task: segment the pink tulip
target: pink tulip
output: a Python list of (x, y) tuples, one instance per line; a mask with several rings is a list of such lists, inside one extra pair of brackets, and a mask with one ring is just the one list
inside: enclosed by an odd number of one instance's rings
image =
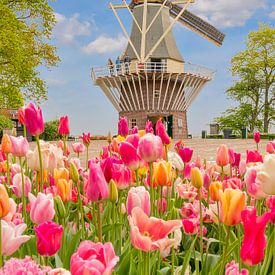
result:
[(231, 262), (226, 265), (225, 275), (248, 275), (249, 273), (247, 269), (244, 269), (244, 268), (239, 271), (239, 265), (237, 262), (236, 264), (234, 260), (231, 261)]
[(10, 138), (12, 145), (12, 154), (17, 157), (23, 157), (27, 155), (29, 148), (29, 144), (25, 137), (19, 136), (21, 137), (16, 137), (10, 136)]
[(229, 154), (227, 146), (223, 144), (223, 145), (220, 146), (217, 151), (216, 161), (217, 165), (221, 166), (222, 167), (223, 167), (229, 164)]
[(124, 163), (129, 169), (133, 171), (138, 169), (139, 168), (141, 163), (141, 159), (138, 155), (137, 153), (137, 149), (130, 143), (126, 141), (124, 142), (122, 142), (119, 149), (121, 157), (121, 158)]
[(126, 117), (120, 117), (118, 123), (118, 134), (125, 137), (129, 134), (128, 121)]
[(127, 211), (128, 215), (131, 215), (132, 211), (135, 207), (139, 207), (143, 210), (145, 214), (149, 216), (150, 214), (150, 195), (148, 191), (146, 190), (144, 186), (139, 186), (137, 187), (131, 187), (131, 188), (128, 193), (126, 204)]
[(136, 126), (132, 128), (131, 133), (132, 134), (138, 134), (138, 126)]
[(107, 199), (109, 195), (108, 185), (106, 181), (103, 173), (102, 170), (98, 164), (91, 162), (89, 166), (89, 174), (86, 191), (87, 197), (93, 201), (97, 201), (105, 199)]
[(30, 202), (30, 217), (32, 222), (38, 224), (39, 224), (50, 221), (53, 219), (55, 214), (53, 197), (51, 193), (47, 194), (44, 194), (39, 192), (37, 198), (31, 193), (27, 194)]
[[(16, 173), (18, 174), (15, 174), (12, 180), (12, 190), (15, 195), (19, 198), (23, 197), (22, 196), (22, 178), (21, 173)], [(30, 178), (24, 175), (24, 192), (25, 198), (31, 190), (31, 183)]]
[(157, 201), (157, 205), (158, 213), (161, 214), (161, 213), (165, 213), (167, 206), (167, 202), (165, 198), (161, 198), (163, 199), (158, 199)]
[(87, 134), (83, 133), (82, 136), (79, 137), (82, 139), (84, 145), (87, 147), (89, 146), (91, 141), (91, 137), (90, 133)]
[(194, 151), (190, 148), (184, 147), (180, 148), (179, 147), (178, 153), (180, 156), (183, 162), (186, 163), (190, 162), (192, 158), (193, 152)]
[(145, 132), (147, 133), (151, 133), (154, 134), (154, 131), (152, 122), (149, 120), (147, 120), (145, 128)]
[(19, 110), (18, 108), (18, 120), (21, 125), (25, 125), (25, 109), (24, 108), (20, 108)]
[(60, 118), (58, 130), (59, 135), (64, 136), (68, 136), (70, 132), (68, 118), (68, 116), (64, 116)]
[(118, 189), (120, 190), (128, 188), (131, 182), (131, 172), (128, 168), (121, 164), (113, 164), (112, 171), (112, 178), (115, 182)]
[(106, 159), (102, 160), (101, 164), (101, 168), (102, 170), (107, 183), (109, 183), (112, 178), (112, 173), (113, 165), (116, 164), (122, 164), (122, 161), (119, 159), (114, 155), (111, 157), (107, 157)]
[(103, 145), (100, 153), (101, 158), (104, 160), (107, 158), (108, 158), (109, 154), (110, 146), (108, 145), (104, 146)]
[(112, 242), (108, 242), (104, 244), (100, 243), (94, 243), (88, 240), (84, 240), (79, 246), (76, 252), (72, 255), (71, 259), (70, 270), (72, 275), (101, 275), (99, 274), (106, 275), (111, 275), (113, 270), (119, 259), (115, 254)]
[(138, 153), (143, 160), (147, 162), (153, 162), (160, 158), (161, 158), (163, 144), (160, 137), (149, 133), (145, 135), (140, 139), (138, 149)]
[(74, 152), (78, 154), (83, 152), (85, 151), (85, 147), (83, 143), (77, 142), (75, 143), (73, 143), (72, 146)]
[(274, 154), (275, 152), (275, 140), (273, 141), (271, 141), (267, 143), (266, 148), (266, 152), (270, 154)]
[(169, 239), (168, 236), (170, 233), (181, 227), (181, 220), (173, 220), (165, 221), (154, 217), (150, 218), (146, 215), (142, 209), (136, 206), (132, 211), (128, 218), (130, 226), (130, 230), (131, 242), (134, 247), (143, 251), (148, 252), (154, 250), (160, 250), (161, 255), (170, 251), (170, 247), (174, 245), (175, 239)]
[(22, 244), (26, 242), (30, 239), (30, 236), (24, 235), (21, 234), (26, 230), (27, 226), (28, 225), (24, 224), (14, 225), (13, 223), (9, 222), (9, 223), (3, 220), (1, 220), (2, 230), (2, 253), (4, 256), (8, 256), (12, 255), (15, 251), (17, 251)]
[(257, 142), (257, 145), (260, 141), (261, 137), (260, 136), (260, 132), (259, 131), (255, 131), (253, 134), (253, 137), (256, 144)]
[(239, 153), (234, 152), (234, 162), (232, 163), (232, 167), (239, 167), (239, 166), (241, 159), (241, 154)]
[(229, 162), (232, 166), (235, 161), (235, 157), (234, 150), (230, 148), (228, 149), (229, 161)]
[(16, 209), (17, 211), (17, 205), (13, 199), (11, 198), (9, 198), (9, 206), (10, 204), (9, 212), (6, 216), (1, 219), (6, 220), (4, 221), (9, 222), (13, 221), (13, 219), (17, 212)]
[(39, 106), (37, 109), (36, 109), (32, 103), (30, 103), (26, 106), (25, 111), (25, 121), (26, 127), (29, 133), (33, 136), (37, 136), (43, 133), (44, 131), (44, 123), (43, 118), (42, 111)]
[(165, 127), (161, 120), (162, 119), (159, 119), (156, 124), (156, 133), (161, 139), (163, 144), (165, 145), (169, 145), (171, 141), (169, 136), (166, 131)]
[(246, 153), (246, 163), (257, 162), (263, 162), (263, 158), (261, 154), (256, 150), (247, 150)]
[(125, 141), (131, 143), (136, 149), (138, 148), (139, 140), (140, 140), (140, 136), (137, 134), (130, 134), (132, 135), (128, 135)]
[(40, 255), (45, 256), (53, 256), (59, 249), (61, 245), (62, 234), (63, 232), (63, 227), (53, 222), (45, 222), (34, 228), (37, 238), (37, 250)]
[(264, 252), (266, 245), (265, 228), (271, 217), (271, 213), (264, 213), (261, 217), (257, 217), (256, 212), (256, 208), (251, 209), (247, 209), (241, 212), (241, 216), (244, 228), (244, 237), (240, 252), (240, 255), (243, 262), (248, 265), (256, 265), (262, 261), (264, 257)]
[(242, 190), (243, 184), (243, 183), (239, 178), (235, 177), (227, 179), (222, 182), (223, 187), (223, 191), (224, 190), (228, 188), (234, 189), (238, 189)]
[(239, 172), (241, 176), (245, 174), (247, 168), (246, 165), (247, 167), (246, 162), (245, 160), (241, 160), (239, 166)]
[(270, 222), (271, 220), (271, 223), (275, 224), (275, 196), (269, 196), (266, 201), (266, 203), (267, 207), (271, 210), (270, 212), (272, 216)]

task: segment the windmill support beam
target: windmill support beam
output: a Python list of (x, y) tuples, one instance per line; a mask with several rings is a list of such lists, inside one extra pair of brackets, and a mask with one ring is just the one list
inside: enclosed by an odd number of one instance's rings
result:
[(140, 57), (141, 62), (143, 62), (145, 61), (144, 57), (145, 59), (146, 40), (146, 36), (147, 20), (147, 0), (144, 0), (143, 16), (142, 25), (141, 42), (141, 59)]
[(127, 4), (126, 0), (123, 0), (124, 3), (129, 12), (130, 13), (133, 20), (140, 32), (142, 32), (142, 31), (139, 24), (136, 19), (134, 15), (130, 9), (128, 4)]

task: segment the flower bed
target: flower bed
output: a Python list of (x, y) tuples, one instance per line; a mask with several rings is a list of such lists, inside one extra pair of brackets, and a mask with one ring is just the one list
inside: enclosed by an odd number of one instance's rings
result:
[[(82, 142), (74, 142), (70, 148), (66, 143), (70, 132), (67, 116), (60, 118), (58, 133), (62, 138), (57, 144), (44, 142), (38, 138), (44, 131), (42, 111), (29, 103), (25, 109), (21, 110), (20, 122), (36, 140), (37, 147), (30, 151), (28, 141), (23, 137), (3, 136), (0, 153), (0, 274), (157, 274), (228, 274), (273, 274), (275, 266), (275, 140), (267, 143), (266, 152), (258, 152), (260, 138), (259, 132), (254, 134), (255, 148), (248, 148), (246, 159), (241, 159), (241, 155), (224, 145), (218, 148), (215, 162), (209, 162), (198, 157), (192, 163), (193, 149), (185, 147), (181, 140), (171, 149), (171, 138), (167, 135), (163, 123), (158, 120), (155, 134), (151, 122), (147, 122), (145, 130), (140, 130), (136, 127), (129, 131), (127, 119), (121, 117), (118, 124), (119, 134), (116, 138), (106, 137), (106, 145), (102, 147), (101, 155), (90, 160), (88, 151), (92, 135), (83, 133), (81, 137)], [(79, 156), (85, 154), (85, 166), (81, 166)], [(69, 157), (71, 149), (77, 154), (76, 158)]]

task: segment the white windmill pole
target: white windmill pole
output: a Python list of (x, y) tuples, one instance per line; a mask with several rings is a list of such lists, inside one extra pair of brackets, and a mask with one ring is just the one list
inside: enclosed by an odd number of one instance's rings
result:
[(115, 9), (111, 2), (110, 1), (109, 5), (113, 11), (113, 12), (119, 23), (124, 33), (124, 34), (126, 37), (134, 52), (138, 60), (140, 60), (140, 57), (132, 41), (131, 40), (131, 39), (127, 32), (125, 27), (124, 26)]
[(172, 22), (170, 25), (163, 34), (157, 42), (152, 48), (149, 52), (145, 58), (145, 62), (150, 57), (160, 44), (165, 37), (166, 37), (173, 27), (178, 20), (182, 15), (184, 12), (188, 7), (192, 1), (193, 0), (188, 0), (187, 2), (177, 16)]
[(144, 0), (143, 9), (143, 19), (142, 24), (141, 41), (141, 59), (140, 59), (142, 63), (144, 63), (146, 59), (145, 58), (146, 41), (146, 37), (147, 21), (147, 0)]

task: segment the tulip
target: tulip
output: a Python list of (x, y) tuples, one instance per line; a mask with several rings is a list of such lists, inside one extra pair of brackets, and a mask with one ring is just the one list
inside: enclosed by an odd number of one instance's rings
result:
[(79, 246), (76, 252), (72, 255), (70, 265), (70, 270), (72, 275), (98, 274), (107, 275), (111, 275), (113, 270), (115, 266), (119, 260), (119, 258), (115, 253), (112, 242), (108, 242), (104, 244), (100, 243), (94, 243), (88, 240), (84, 240)]
[(230, 165), (232, 166), (235, 161), (235, 157), (234, 150), (230, 148), (228, 149), (229, 161)]
[(234, 152), (234, 160), (236, 160), (232, 163), (232, 167), (239, 167), (239, 166), (241, 159), (241, 154), (239, 153)]
[(172, 184), (172, 166), (170, 162), (162, 161), (160, 161), (156, 163), (153, 163), (153, 181), (154, 185), (163, 187), (164, 186), (171, 186)]
[(77, 184), (79, 180), (79, 173), (77, 168), (75, 164), (76, 163), (71, 162), (70, 167), (69, 175), (73, 182), (75, 182)]
[(273, 141), (271, 141), (267, 143), (266, 148), (266, 152), (270, 154), (274, 154), (275, 152), (275, 140)]
[(53, 222), (45, 222), (34, 228), (37, 238), (37, 250), (40, 255), (45, 256), (53, 256), (59, 249), (61, 245), (62, 234), (63, 232), (63, 227)]
[(224, 192), (220, 190), (219, 192), (220, 210), (221, 208), (220, 219), (225, 225), (232, 226), (233, 226), (241, 222), (241, 212), (245, 209), (246, 203), (246, 194), (240, 190), (238, 189), (231, 189), (229, 188), (224, 190)]
[(259, 131), (255, 131), (253, 134), (253, 137), (256, 144), (259, 144), (261, 137), (260, 136), (260, 132)]
[(191, 181), (194, 187), (197, 187), (195, 188), (200, 189), (203, 185), (203, 177), (201, 172), (199, 168), (195, 167), (193, 168), (191, 168), (191, 174), (190, 172)]
[(61, 219), (66, 217), (66, 210), (63, 202), (60, 196), (58, 195), (54, 197), (54, 203), (55, 211), (58, 217), (61, 218)]
[(175, 239), (169, 239), (168, 236), (171, 232), (173, 232), (177, 229), (181, 228), (181, 220), (173, 220), (165, 221), (160, 219), (154, 218), (149, 218), (140, 207), (135, 207), (131, 213), (128, 217), (130, 228), (130, 232), (131, 242), (134, 247), (143, 251), (148, 252), (154, 250), (160, 250), (160, 254), (166, 253), (170, 251), (170, 247), (174, 245)]
[(177, 153), (173, 152), (168, 152), (168, 161), (170, 162), (174, 169), (178, 169), (176, 170), (181, 171), (184, 169), (184, 164), (181, 158)]
[(67, 202), (71, 200), (72, 192), (72, 182), (64, 179), (59, 179), (57, 182), (56, 187), (56, 191), (58, 193), (56, 194), (60, 196), (63, 202)]
[(10, 206), (9, 197), (7, 193), (6, 188), (5, 189), (4, 185), (0, 184), (0, 219), (4, 218), (9, 212)]
[(130, 143), (126, 141), (124, 142), (122, 142), (119, 148), (119, 153), (120, 151), (121, 158), (124, 163), (129, 169), (133, 171), (137, 170), (140, 166), (141, 162), (141, 158), (139, 157), (137, 153), (137, 149)]
[(53, 175), (56, 183), (59, 181), (57, 180), (63, 179), (67, 181), (69, 181), (69, 171), (65, 168), (61, 168), (57, 169), (55, 168), (54, 170), (54, 174)]
[(10, 138), (12, 145), (12, 149), (11, 151), (14, 156), (19, 157), (23, 157), (27, 155), (29, 148), (29, 144), (25, 137), (19, 136), (21, 137), (16, 137), (10, 136)]
[(238, 189), (242, 190), (243, 184), (243, 183), (239, 178), (235, 177), (222, 181), (224, 182), (222, 182), (223, 188), (223, 189), (230, 188), (234, 189)]
[(85, 145), (83, 143), (77, 142), (75, 143), (73, 143), (72, 146), (74, 152), (78, 154), (83, 153), (85, 150)]
[[(15, 174), (12, 180), (12, 190), (15, 195), (19, 198), (23, 197), (22, 196), (22, 177), (20, 173), (16, 173), (18, 174)], [(24, 175), (24, 196), (26, 197), (31, 190), (31, 183), (30, 178)]]
[(92, 200), (93, 201), (98, 201), (100, 200), (107, 199), (109, 195), (108, 186), (103, 173), (99, 165), (95, 163), (91, 162), (89, 168), (89, 174), (86, 192), (88, 198)]
[(247, 275), (249, 274), (248, 270), (243, 268), (240, 270), (239, 268), (239, 264), (235, 263), (235, 262), (233, 259), (231, 262), (226, 265), (225, 275)]
[(12, 143), (9, 136), (6, 134), (4, 134), (2, 138), (1, 147), (1, 149), (6, 155), (12, 152)]
[(131, 133), (132, 134), (138, 134), (138, 126), (136, 126), (132, 128)]
[(222, 190), (223, 189), (222, 184), (221, 182), (217, 181), (216, 182), (212, 182), (209, 187), (210, 198), (214, 201), (219, 201), (219, 190)]
[(256, 150), (247, 150), (246, 153), (246, 163), (257, 162), (263, 162), (263, 158), (261, 154)]
[(154, 131), (152, 122), (149, 120), (147, 120), (145, 128), (145, 132), (147, 133), (151, 133), (154, 134)]
[(174, 148), (174, 149), (178, 154), (179, 152), (179, 150), (183, 148), (184, 148), (184, 144), (183, 140), (179, 140), (179, 141), (175, 143)]
[(32, 136), (38, 136), (44, 132), (44, 123), (42, 114), (42, 110), (38, 106), (37, 110), (32, 103), (30, 103), (26, 106), (25, 111), (25, 124), (28, 131)]
[(244, 228), (244, 237), (240, 252), (240, 255), (243, 262), (248, 265), (257, 265), (263, 260), (264, 256), (264, 252), (266, 245), (265, 228), (271, 217), (271, 213), (264, 213), (261, 217), (257, 217), (256, 212), (256, 207), (251, 210), (247, 209), (242, 212), (241, 216)]
[(18, 120), (21, 125), (25, 125), (25, 109), (23, 108), (19, 108), (18, 111)]
[(140, 139), (138, 147), (138, 153), (143, 160), (147, 162), (151, 163), (160, 158), (162, 153), (162, 149), (163, 145), (161, 140), (159, 136), (155, 136), (152, 134), (148, 133)]
[(59, 121), (58, 134), (62, 136), (68, 136), (70, 132), (68, 118), (68, 116), (64, 116), (62, 117), (61, 117)]
[(119, 160), (115, 155), (111, 157), (108, 157), (104, 160), (101, 163), (101, 168), (103, 172), (105, 178), (107, 182), (108, 183), (112, 178), (112, 173), (113, 165), (116, 164), (122, 164), (122, 162), (123, 161)]
[(223, 144), (223, 145), (220, 146), (217, 151), (216, 162), (219, 166), (223, 167), (229, 164), (229, 154), (227, 146)]
[(3, 216), (3, 220), (5, 220), (7, 222), (12, 222), (17, 213), (17, 205), (13, 199), (11, 198), (9, 198), (9, 210), (8, 214), (4, 217)]
[(260, 183), (260, 186), (264, 193), (268, 195), (275, 195), (275, 168), (274, 170), (275, 164), (275, 155), (273, 154), (269, 154), (265, 156), (265, 157), (262, 169), (257, 174), (257, 179)]
[(118, 189), (116, 184), (114, 180), (110, 180), (109, 185), (109, 200), (113, 203), (117, 203), (118, 199)]
[(189, 148), (185, 147), (183, 148), (179, 148), (178, 153), (180, 156), (183, 162), (186, 163), (190, 162), (192, 158), (193, 152), (193, 150)]
[(128, 121), (126, 117), (120, 117), (118, 123), (118, 135), (125, 137), (129, 134)]
[(5, 222), (7, 221), (2, 220), (0, 224), (2, 225), (2, 239), (4, 240), (2, 243), (2, 254), (5, 256), (9, 256), (16, 252), (22, 244), (27, 242), (31, 237), (26, 235), (22, 235), (22, 234), (28, 226), (24, 223), (22, 223), (18, 225), (16, 225), (10, 222), (11, 223)]
[(30, 202), (30, 217), (32, 222), (38, 224), (39, 224), (50, 221), (54, 218), (55, 213), (54, 206), (54, 202), (52, 194), (44, 194), (39, 192), (37, 198), (31, 193), (27, 194)]
[(170, 138), (166, 131), (165, 127), (161, 120), (162, 119), (159, 119), (156, 124), (156, 133), (161, 139), (163, 144), (165, 145), (169, 145), (171, 142)]
[(131, 182), (131, 172), (128, 168), (121, 164), (113, 164), (112, 171), (112, 178), (116, 184), (118, 189), (120, 190), (128, 188)]
[(83, 133), (82, 136), (79, 137), (82, 139), (83, 143), (86, 147), (90, 145), (91, 140), (91, 136), (89, 132), (88, 134)]
[(139, 142), (140, 138), (141, 137), (137, 134), (130, 134), (132, 135), (128, 135), (125, 140), (125, 142), (130, 142), (128, 143), (132, 144), (137, 150)]

